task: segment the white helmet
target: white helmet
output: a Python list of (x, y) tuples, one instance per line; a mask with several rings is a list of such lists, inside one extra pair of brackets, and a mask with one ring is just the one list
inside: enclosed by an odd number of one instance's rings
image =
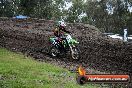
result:
[(65, 27), (66, 25), (64, 21), (59, 21), (58, 24), (59, 22), (59, 26)]

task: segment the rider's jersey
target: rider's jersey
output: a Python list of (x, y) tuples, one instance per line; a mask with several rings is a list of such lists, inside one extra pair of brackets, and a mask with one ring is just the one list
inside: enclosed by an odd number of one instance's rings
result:
[(68, 31), (63, 27), (59, 28), (61, 27), (58, 28), (55, 28), (54, 31), (54, 35), (57, 37), (59, 37), (66, 33), (71, 33)]

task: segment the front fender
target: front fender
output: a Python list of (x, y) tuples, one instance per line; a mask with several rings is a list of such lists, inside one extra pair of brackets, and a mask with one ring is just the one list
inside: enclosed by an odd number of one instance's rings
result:
[(80, 44), (79, 43), (77, 40), (73, 39), (71, 39), (69, 43), (69, 44), (74, 45)]

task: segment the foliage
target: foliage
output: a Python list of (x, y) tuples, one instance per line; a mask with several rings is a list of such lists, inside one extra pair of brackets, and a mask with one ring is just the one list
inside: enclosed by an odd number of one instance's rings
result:
[[(132, 29), (131, 31), (132, 25), (132, 0), (0, 0), (0, 16), (3, 17), (5, 16), (10, 17), (15, 16), (20, 14), (22, 15), (26, 15), (31, 17), (48, 19), (48, 20), (52, 19), (53, 20), (62, 20), (62, 19), (68, 22), (75, 23), (73, 22), (78, 22), (87, 23), (95, 26), (107, 32), (115, 32), (122, 33), (124, 28), (128, 28), (130, 34), (131, 32), (132, 34)], [(67, 9), (66, 10), (67, 3), (72, 3), (72, 6)], [(85, 13), (85, 16), (81, 16), (84, 15)]]

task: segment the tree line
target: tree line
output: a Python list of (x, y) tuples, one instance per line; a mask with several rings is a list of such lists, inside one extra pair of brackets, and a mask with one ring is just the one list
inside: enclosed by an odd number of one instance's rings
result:
[(11, 17), (19, 15), (24, 15), (35, 18), (43, 18), (49, 20), (63, 20), (67, 22), (73, 23), (78, 22), (85, 23), (93, 25), (97, 27), (102, 31), (107, 32), (112, 32), (119, 33), (121, 34), (124, 28), (127, 28), (129, 32), (127, 33), (131, 34), (132, 32), (132, 0), (0, 0), (0, 17)]

